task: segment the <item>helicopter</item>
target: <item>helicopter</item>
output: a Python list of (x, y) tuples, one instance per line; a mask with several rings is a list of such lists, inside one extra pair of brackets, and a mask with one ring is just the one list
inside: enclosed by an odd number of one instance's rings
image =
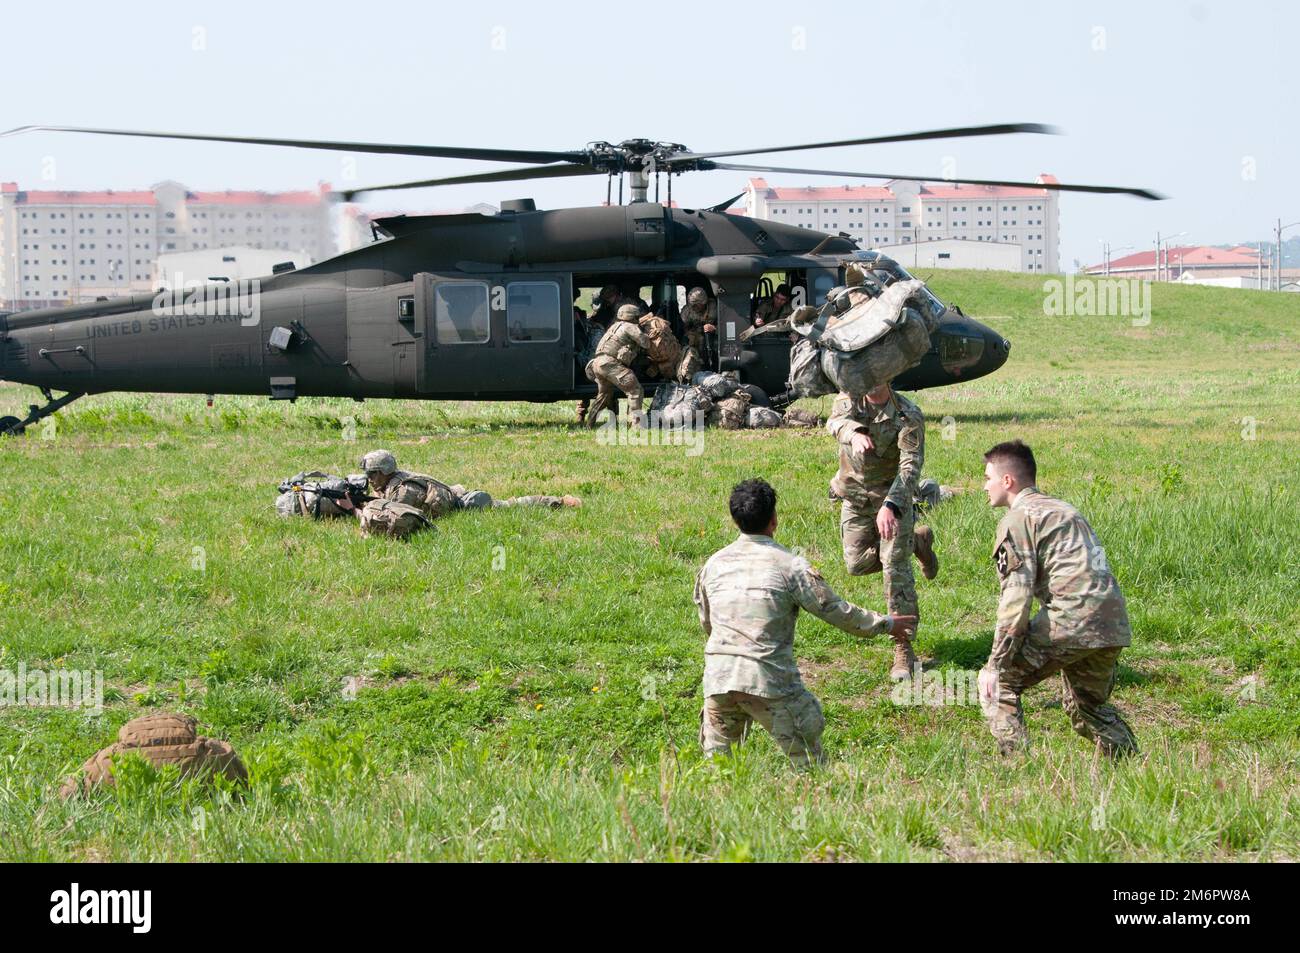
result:
[[(553, 401), (594, 396), (596, 388), (582, 373), (591, 348), (577, 330), (572, 308), (584, 290), (614, 285), (633, 297), (648, 291), (650, 308), (681, 330), (680, 310), (687, 288), (704, 287), (715, 317), (702, 354), (705, 369), (735, 372), (743, 382), (786, 401), (791, 349), (784, 335), (755, 333), (754, 308), (776, 275), (791, 287), (797, 304), (821, 305), (854, 261), (895, 279), (911, 278), (899, 264), (848, 237), (726, 212), (739, 195), (706, 209), (677, 208), (671, 198), (673, 177), (687, 172), (721, 170), (922, 181), (922, 176), (760, 166), (721, 161), (734, 156), (974, 136), (1056, 133), (1041, 123), (1011, 123), (742, 150), (692, 152), (681, 144), (638, 139), (591, 142), (577, 151), (551, 151), (265, 138), (59, 126), (27, 126), (1, 133), (63, 132), (524, 163), (501, 170), (335, 192), (342, 201), (379, 191), (580, 176), (606, 176), (606, 203), (599, 206), (542, 210), (530, 199), (505, 200), (497, 214), (398, 215), (373, 221), (373, 242), (306, 267), (276, 266), (266, 278), (138, 294), (68, 307), (0, 314), (0, 379), (36, 386), (47, 403), (31, 405), (25, 418), (0, 417), (0, 434), (14, 434), (87, 394), (125, 392), (264, 395), (273, 400), (319, 397)], [(1009, 341), (926, 291), (927, 305), (941, 315), (926, 356), (894, 383), (905, 391), (970, 381), (996, 371), (1009, 358)], [(950, 178), (955, 183), (1162, 198), (1150, 190), (1116, 186)], [(660, 176), (667, 179), (667, 202), (658, 202)], [(665, 382), (642, 378), (648, 392)], [(653, 176), (656, 202), (647, 196)]]

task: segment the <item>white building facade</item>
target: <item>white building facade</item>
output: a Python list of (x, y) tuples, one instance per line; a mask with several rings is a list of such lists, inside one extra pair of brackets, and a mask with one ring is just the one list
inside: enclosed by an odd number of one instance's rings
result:
[(151, 291), (159, 255), (238, 246), (285, 251), (287, 258), (303, 251), (315, 261), (336, 253), (327, 185), (316, 191), (274, 193), (241, 191), (195, 192), (176, 182), (163, 182), (148, 191), (128, 192), (23, 191), (16, 183), (0, 183), (0, 306), (15, 309), (69, 305), (106, 297)]
[[(967, 242), (999, 244), (1004, 248), (988, 256), (964, 254), (966, 258), (1010, 263), (1005, 246), (1015, 247), (1018, 259), (1013, 270), (1038, 273), (1059, 272), (1059, 210), (1056, 192), (1045, 189), (979, 186), (892, 180), (881, 186), (771, 187), (763, 178), (750, 179), (746, 189), (745, 210), (747, 215), (834, 234), (843, 232), (858, 240), (863, 248), (879, 249), (942, 241), (961, 243), (953, 246), (953, 253)], [(935, 254), (936, 267), (999, 267), (992, 265), (960, 265), (950, 263), (956, 254), (942, 260)], [(1055, 184), (1056, 178), (1043, 174), (1037, 181)]]

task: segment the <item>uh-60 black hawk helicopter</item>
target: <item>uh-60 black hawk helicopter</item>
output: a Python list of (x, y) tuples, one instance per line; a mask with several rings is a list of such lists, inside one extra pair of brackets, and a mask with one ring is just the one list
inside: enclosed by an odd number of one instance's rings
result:
[[(47, 402), (23, 418), (0, 418), (0, 432), (16, 433), (85, 394), (115, 391), (268, 395), (272, 400), (312, 396), (545, 401), (589, 397), (596, 391), (583, 372), (591, 342), (577, 339), (572, 305), (583, 289), (615, 284), (633, 297), (648, 287), (651, 307), (681, 329), (678, 309), (686, 288), (705, 287), (716, 310), (716, 323), (705, 344), (705, 366), (734, 372), (771, 395), (784, 391), (791, 351), (784, 334), (746, 336), (757, 297), (776, 273), (792, 287), (797, 303), (820, 304), (854, 261), (909, 278), (896, 262), (860, 248), (851, 237), (725, 213), (733, 199), (707, 209), (676, 209), (671, 202), (672, 177), (688, 171), (726, 170), (922, 181), (922, 176), (744, 165), (722, 161), (732, 156), (897, 142), (1054, 131), (1039, 124), (1018, 123), (948, 129), (756, 149), (695, 153), (678, 144), (637, 139), (564, 151), (450, 147), (261, 138), (47, 126), (23, 127), (0, 135), (50, 131), (297, 147), (325, 150), (529, 163), (524, 167), (346, 191), (341, 198), (385, 190), (579, 176), (608, 176), (605, 206), (538, 211), (530, 199), (503, 202), (501, 213), (390, 217), (374, 222), (375, 242), (298, 270), (283, 265), (250, 288), (213, 284), (183, 292), (139, 295), (0, 316), (0, 378), (39, 387)], [(928, 355), (895, 383), (906, 390), (940, 386), (988, 375), (1007, 361), (1009, 343), (1001, 335), (931, 296), (928, 306), (942, 312)], [(1001, 180), (951, 179), (957, 184), (1024, 187), (1160, 198), (1146, 189)], [(658, 197), (661, 176), (667, 176), (667, 204), (646, 200), (651, 177)], [(608, 194), (618, 176), (618, 205)], [(622, 203), (625, 177), (631, 202)]]

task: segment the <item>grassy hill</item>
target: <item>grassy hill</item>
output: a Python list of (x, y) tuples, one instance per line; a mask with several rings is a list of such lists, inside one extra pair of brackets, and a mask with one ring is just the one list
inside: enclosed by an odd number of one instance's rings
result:
[[(103, 717), (49, 708), (0, 708), (0, 859), (1239, 859), (1300, 858), (1300, 608), (1300, 490), (1300, 301), (1288, 294), (1156, 286), (1150, 318), (1045, 316), (1042, 277), (939, 271), (931, 287), (1012, 340), (1011, 361), (992, 378), (914, 395), (928, 415), (926, 474), (972, 491), (932, 513), (943, 569), (935, 582), (920, 581), (919, 651), (939, 678), (977, 669), (989, 649), (998, 586), (989, 555), (997, 516), (978, 494), (983, 449), (1015, 435), (1036, 447), (1043, 490), (1078, 503), (1098, 531), (1129, 602), (1135, 643), (1122, 657), (1115, 699), (1136, 729), (1143, 757), (1112, 768), (1071, 731), (1052, 681), (1025, 696), (1033, 753), (1021, 763), (1002, 762), (973, 704), (897, 704), (886, 677), (890, 648), (802, 618), (796, 649), (810, 686), (826, 705), (828, 769), (797, 776), (761, 732), (733, 760), (710, 766), (697, 755), (703, 639), (690, 598), (695, 570), (732, 537), (725, 497), (739, 478), (764, 475), (781, 493), (781, 542), (800, 546), (846, 599), (881, 609), (880, 577), (848, 578), (840, 561), (835, 509), (825, 497), (837, 450), (825, 432), (708, 432), (698, 457), (679, 446), (605, 446), (570, 426), (571, 406), (303, 400), (292, 406), (253, 399), (105, 395), (73, 404), (52, 431), (0, 442), (6, 501), (0, 541), (0, 669), (102, 670), (109, 690)], [(277, 519), (270, 506), (276, 481), (304, 467), (347, 472), (373, 447), (393, 449), (403, 467), (506, 494), (571, 491), (587, 501), (580, 511), (503, 510), (455, 515), (406, 545), (357, 538), (355, 526)], [(115, 793), (64, 805), (55, 794), (61, 779), (133, 717), (152, 708), (185, 709), (244, 754), (253, 778), (243, 801), (134, 770)], [(36, 399), (31, 389), (0, 384), (0, 415)]]

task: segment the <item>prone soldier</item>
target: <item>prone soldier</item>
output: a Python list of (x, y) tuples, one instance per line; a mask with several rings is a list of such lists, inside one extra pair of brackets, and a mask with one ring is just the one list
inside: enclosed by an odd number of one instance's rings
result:
[[(1114, 686), (1118, 656), (1132, 640), (1125, 600), (1112, 573), (1104, 551), (1090, 525), (1072, 505), (1044, 494), (1036, 487), (1036, 464), (1031, 448), (1019, 440), (997, 444), (985, 454), (985, 489), (991, 506), (1008, 508), (995, 533), (994, 561), (1002, 588), (991, 655), (978, 677), (981, 705), (1002, 754), (1011, 754), (1028, 746), (1021, 697), (1025, 689), (1059, 672), (1062, 680), (1062, 703), (1074, 729), (1112, 758), (1138, 751), (1135, 736), (1116, 708), (1107, 702)], [(1040, 610), (1030, 618), (1033, 599), (1038, 598)]]
[(495, 500), (483, 490), (468, 490), (461, 484), (448, 485), (431, 477), (398, 470), (394, 455), (386, 450), (376, 450), (363, 455), (360, 465), (375, 496), (386, 500), (418, 507), (430, 520), (454, 510), (520, 506), (575, 507), (581, 506), (581, 499), (573, 496), (552, 496), (534, 495)]

